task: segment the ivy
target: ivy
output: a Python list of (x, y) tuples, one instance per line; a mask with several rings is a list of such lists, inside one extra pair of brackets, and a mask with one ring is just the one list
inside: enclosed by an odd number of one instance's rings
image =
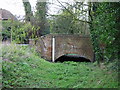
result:
[[(92, 21), (92, 28), (91, 32), (93, 40), (95, 53), (96, 53), (96, 57), (99, 61), (101, 59), (98, 57), (102, 56), (104, 59), (104, 61), (110, 61), (118, 59), (118, 51), (119, 53), (118, 49), (119, 41), (120, 40), (116, 39), (118, 35), (119, 31), (118, 27), (120, 24), (118, 21), (117, 23), (117, 18), (119, 18), (120, 12), (120, 11), (117, 10), (120, 10), (120, 6), (119, 8), (120, 3), (107, 3), (103, 2), (101, 3), (94, 3), (94, 4), (97, 8), (94, 12), (94, 16), (92, 16), (93, 20)], [(97, 38), (94, 37), (97, 36)], [(103, 47), (101, 46), (104, 45)], [(101, 52), (103, 53), (100, 53)]]

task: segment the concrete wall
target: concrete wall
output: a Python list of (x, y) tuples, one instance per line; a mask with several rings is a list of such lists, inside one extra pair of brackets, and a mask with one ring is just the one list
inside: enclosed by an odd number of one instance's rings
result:
[(41, 54), (41, 57), (47, 60), (50, 60), (51, 62), (52, 58), (52, 37), (54, 36), (55, 38), (55, 59), (56, 59), (63, 55), (68, 54), (77, 54), (91, 60), (92, 62), (94, 57), (94, 56), (92, 44), (89, 36), (74, 35), (52, 35), (48, 34), (50, 35), (43, 36), (39, 38), (36, 44), (37, 51)]

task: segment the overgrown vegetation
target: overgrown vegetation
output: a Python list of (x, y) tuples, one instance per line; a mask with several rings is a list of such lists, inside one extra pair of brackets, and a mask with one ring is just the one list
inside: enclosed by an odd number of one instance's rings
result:
[(118, 86), (117, 73), (118, 72), (113, 69), (110, 69), (111, 66), (113, 66), (113, 64), (105, 66), (104, 64), (101, 64), (101, 68), (98, 67), (96, 63), (87, 63), (83, 62), (79, 63), (73, 62), (55, 63), (51, 63), (46, 61), (38, 56), (38, 55), (34, 49), (27, 46), (9, 45), (2, 47), (2, 52), (3, 62), (2, 66), (3, 72), (3, 81), (2, 79), (3, 84), (3, 88), (20, 88), (18, 87), (27, 88), (117, 88)]
[(120, 3), (116, 2), (112, 3), (106, 3), (102, 2), (104, 3), (91, 3), (91, 12), (90, 10), (91, 26), (90, 24), (91, 28), (90, 29), (93, 42), (94, 50), (96, 55), (96, 59), (97, 61), (101, 61), (102, 58), (105, 62), (106, 62), (118, 60), (119, 59), (118, 57), (119, 53), (118, 53), (120, 49), (119, 48), (120, 41), (118, 40), (120, 32), (119, 30), (120, 24), (120, 17), (119, 19), (120, 15)]
[(35, 33), (36, 35), (36, 30), (39, 29), (33, 26), (29, 23), (27, 23), (16, 21), (6, 20), (8, 21), (2, 21), (3, 27), (2, 34), (3, 38), (3, 42), (5, 40), (10, 40), (11, 42), (11, 38), (13, 42), (18, 43), (28, 43), (29, 39), (33, 38), (37, 38), (36, 37)]

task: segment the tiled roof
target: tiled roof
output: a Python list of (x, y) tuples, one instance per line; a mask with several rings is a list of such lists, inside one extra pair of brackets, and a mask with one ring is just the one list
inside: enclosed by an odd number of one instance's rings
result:
[(17, 20), (17, 19), (12, 13), (7, 10), (3, 9), (0, 9), (0, 20), (6, 20), (10, 19), (13, 20)]

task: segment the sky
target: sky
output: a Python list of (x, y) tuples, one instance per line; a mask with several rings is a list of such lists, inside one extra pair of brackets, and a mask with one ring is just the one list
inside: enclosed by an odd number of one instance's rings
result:
[[(23, 17), (25, 14), (23, 5), (22, 0), (0, 0), (0, 8), (5, 9), (9, 11), (14, 15)], [(48, 13), (52, 14), (56, 14), (60, 9), (60, 7), (56, 5), (60, 5), (57, 1), (57, 0), (49, 0), (50, 3), (55, 3), (53, 4), (49, 4), (48, 8), (48, 10), (49, 8)], [(35, 10), (35, 7), (37, 0), (29, 0), (30, 3), (33, 11)], [(73, 0), (65, 0), (69, 2)], [(65, 1), (63, 0), (58, 0), (60, 1)]]
[(5, 9), (9, 11), (14, 15), (21, 16), (25, 15), (24, 8), (21, 0), (1, 0), (0, 3), (0, 8)]
[[(25, 14), (23, 5), (22, 0), (0, 0), (0, 8), (5, 9), (9, 11), (14, 15), (19, 16), (21, 16), (21, 19)], [(49, 4), (48, 9), (48, 13), (51, 14), (57, 14), (57, 13), (60, 9), (60, 7), (56, 5), (61, 5), (56, 1), (58, 0), (47, 0), (51, 3), (52, 3), (54, 4)], [(37, 0), (29, 0), (30, 3), (33, 11), (35, 10), (35, 7)], [(60, 2), (64, 2), (62, 1), (72, 3), (73, 0), (59, 0)], [(107, 0), (110, 1), (120, 1), (120, 0)], [(78, 1), (82, 1), (80, 0), (75, 0)], [(101, 1), (103, 0), (99, 0), (97, 1)], [(26, 1), (28, 0), (23, 0)], [(43, 1), (45, 0), (41, 0)], [(89, 0), (85, 0), (87, 1)]]

